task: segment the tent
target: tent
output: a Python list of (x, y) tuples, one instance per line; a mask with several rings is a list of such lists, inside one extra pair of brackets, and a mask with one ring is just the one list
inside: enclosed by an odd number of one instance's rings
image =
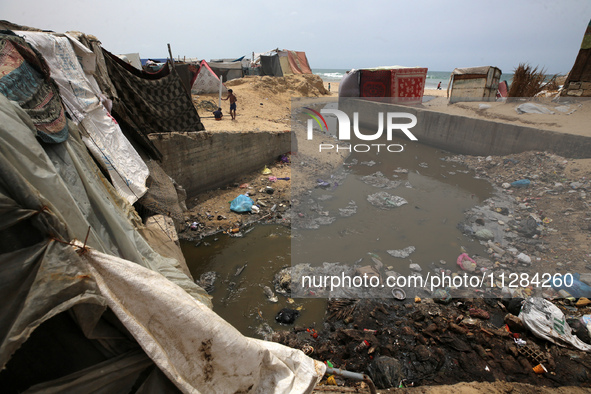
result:
[(241, 78), (244, 76), (242, 63), (240, 61), (234, 62), (226, 62), (224, 61), (220, 62), (214, 61), (210, 61), (208, 64), (209, 67), (218, 77), (223, 78), (223, 81), (228, 81), (234, 79)]
[(285, 76), (295, 74), (312, 74), (312, 72), (305, 52), (289, 50), (280, 50), (276, 49), (259, 55), (260, 71), (260, 75), (275, 76)]
[(496, 100), (499, 83), (502, 72), (499, 68), (491, 66), (484, 66), (482, 67), (458, 68), (454, 69), (451, 75), (447, 93), (450, 103), (472, 101), (492, 101)]
[(580, 49), (573, 66), (566, 80), (562, 94), (565, 95), (579, 97), (591, 97), (591, 20), (584, 34)]
[[(213, 93), (219, 92), (220, 80), (216, 74), (208, 64), (205, 60), (201, 60), (200, 67), (194, 82), (190, 91), (194, 94)], [(222, 84), (222, 92), (227, 92), (226, 86)]]
[(427, 68), (415, 67), (392, 66), (353, 70), (348, 72), (341, 81), (339, 89), (339, 97), (389, 98), (389, 101), (393, 103), (412, 104), (421, 104), (424, 90)]
[[(50, 76), (54, 74), (74, 75), (81, 71), (66, 57), (47, 61), (22, 38), (3, 33), (0, 48), (8, 49), (0, 58), (3, 73), (0, 80), (0, 201), (3, 207), (0, 243), (0, 299), (0, 386), (3, 392), (78, 392), (82, 393), (221, 392), (309, 393), (325, 372), (325, 365), (306, 356), (302, 351), (271, 342), (245, 337), (212, 311), (209, 297), (184, 270), (182, 257), (164, 257), (147, 241), (146, 228), (131, 203), (119, 195), (97, 165), (83, 141), (87, 132), (76, 121), (64, 116), (64, 107), (76, 104), (70, 97), (91, 102), (91, 91), (56, 93), (58, 84)], [(34, 41), (46, 40), (67, 49), (70, 38), (49, 35), (36, 37)], [(70, 112), (88, 118), (90, 109), (80, 104)], [(138, 77), (115, 71), (120, 84)], [(155, 229), (163, 243), (174, 244), (164, 230)], [(167, 79), (175, 92), (179, 84), (173, 79)], [(105, 62), (114, 62), (109, 53), (104, 52)], [(98, 70), (119, 65), (96, 65)], [(161, 86), (144, 82), (158, 92)], [(95, 100), (92, 107), (101, 109), (101, 104)], [(118, 99), (128, 100), (125, 92)]]

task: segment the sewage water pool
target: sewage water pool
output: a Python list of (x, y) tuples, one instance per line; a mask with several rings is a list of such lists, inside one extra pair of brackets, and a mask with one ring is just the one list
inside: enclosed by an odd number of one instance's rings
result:
[[(277, 303), (269, 302), (262, 287), (267, 286), (274, 290), (273, 279), (278, 271), (293, 264), (309, 263), (316, 266), (325, 262), (351, 264), (372, 264), (372, 257), (376, 257), (385, 265), (402, 274), (410, 274), (410, 263), (418, 263), (424, 272), (438, 268), (448, 268), (456, 272), (456, 258), (465, 249), (469, 254), (486, 256), (485, 248), (478, 242), (462, 233), (457, 226), (464, 218), (464, 212), (492, 195), (492, 187), (487, 181), (474, 178), (473, 173), (459, 163), (446, 160), (450, 153), (409, 141), (394, 141), (405, 147), (404, 152), (393, 154), (352, 153), (336, 173), (323, 179), (325, 185), (297, 198), (298, 204), (292, 203), (292, 228), (278, 225), (257, 225), (242, 238), (231, 238), (226, 233), (204, 238), (197, 247), (195, 242), (183, 242), (181, 246), (191, 272), (195, 279), (207, 272), (217, 272), (217, 277), (212, 294), (214, 311), (244, 334), (261, 338), (265, 332), (287, 328), (275, 322), (275, 317), (282, 308), (299, 309), (300, 315), (294, 324), (306, 327), (321, 327), (325, 316), (326, 298), (296, 298), (292, 300), (279, 294)], [(368, 196), (383, 192), (403, 198), (408, 204), (390, 209), (381, 209), (368, 201)], [(404, 249), (413, 246), (415, 252), (403, 258), (394, 257), (387, 251)], [(298, 182), (298, 163), (292, 163), (292, 182)]]

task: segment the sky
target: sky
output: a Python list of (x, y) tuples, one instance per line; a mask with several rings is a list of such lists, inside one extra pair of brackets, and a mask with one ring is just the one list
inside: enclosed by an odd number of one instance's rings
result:
[(101, 1), (75, 0), (0, 0), (0, 18), (14, 23), (57, 32), (79, 31), (96, 36), (106, 50), (116, 54), (139, 53), (141, 58), (166, 58), (169, 43), (174, 57), (183, 56), (202, 59), (236, 58), (277, 48), (306, 52), (312, 69), (327, 68), (347, 69), (397, 65), (426, 67), (432, 71), (450, 71), (457, 67), (494, 66), (509, 74), (521, 63), (542, 68), (550, 74), (567, 74), (573, 66), (586, 28), (591, 18), (591, 0), (418, 0), (308, 1), (290, 2), (253, 0), (249, 1), (143, 0), (105, 0)]

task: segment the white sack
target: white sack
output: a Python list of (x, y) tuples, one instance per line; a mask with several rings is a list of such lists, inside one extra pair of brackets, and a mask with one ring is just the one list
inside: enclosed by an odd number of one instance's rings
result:
[(564, 315), (559, 308), (550, 302), (540, 297), (533, 297), (525, 300), (520, 313), (518, 316), (527, 328), (536, 336), (554, 343), (561, 346), (572, 346), (580, 350), (587, 351), (591, 351), (591, 346), (581, 341), (579, 338), (572, 334), (572, 330), (566, 321)]

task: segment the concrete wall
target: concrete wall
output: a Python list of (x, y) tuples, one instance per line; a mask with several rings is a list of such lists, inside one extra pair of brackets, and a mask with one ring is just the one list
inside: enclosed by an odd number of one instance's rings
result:
[[(417, 125), (410, 130), (417, 138), (419, 142), (446, 150), (455, 153), (486, 156), (491, 155), (504, 155), (532, 150), (547, 151), (569, 158), (591, 158), (591, 138), (580, 136), (497, 122), (447, 114), (409, 106), (402, 106), (393, 104), (372, 102), (355, 99), (339, 100), (339, 109), (349, 114), (349, 119), (353, 119), (352, 112), (359, 112), (359, 124), (377, 131), (377, 112), (405, 112), (413, 114), (417, 117)], [(398, 136), (406, 138), (399, 130)]]
[(173, 133), (151, 134), (150, 138), (163, 155), (162, 166), (165, 172), (185, 189), (189, 198), (201, 192), (229, 184), (245, 174), (257, 170), (262, 170), (265, 165), (274, 162), (280, 155), (291, 151), (291, 132), (248, 132), (244, 133), (226, 132), (193, 132), (189, 133)]

